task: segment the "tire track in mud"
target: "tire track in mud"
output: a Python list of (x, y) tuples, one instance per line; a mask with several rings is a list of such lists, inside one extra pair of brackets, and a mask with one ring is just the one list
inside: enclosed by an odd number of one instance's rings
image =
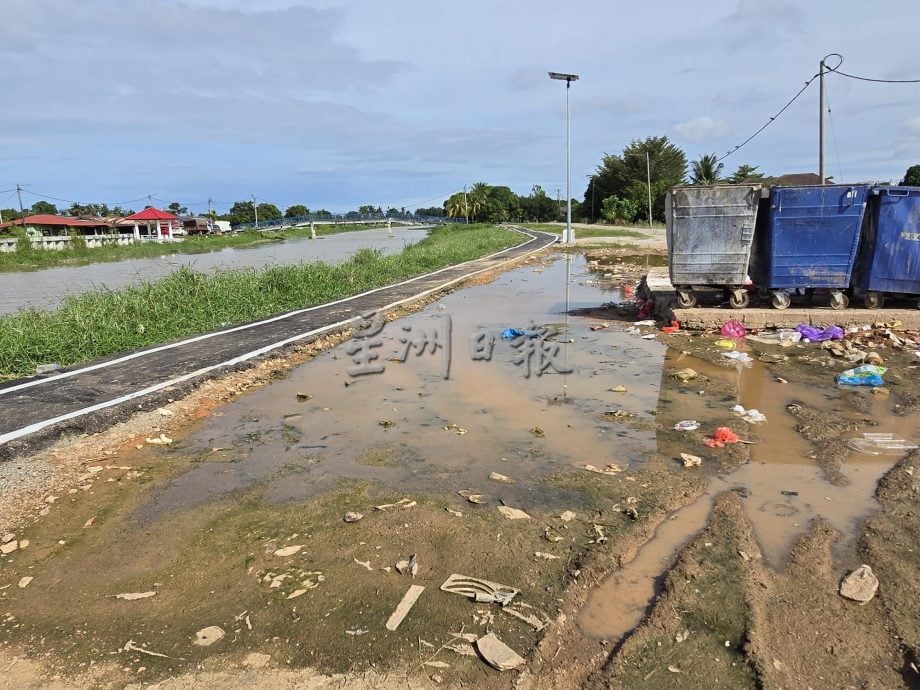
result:
[(167, 399), (180, 397), (204, 380), (220, 373), (249, 366), (253, 360), (286, 346), (305, 344), (322, 335), (347, 329), (350, 322), (363, 313), (391, 309), (453, 287), (468, 279), (550, 246), (559, 239), (550, 233), (512, 228), (529, 238), (518, 245), (494, 254), (330, 303), (295, 311), (252, 323), (104, 359), (47, 377), (33, 377), (0, 385), (0, 399), (5, 414), (0, 418), (0, 460), (29, 452), (48, 443), (65, 432), (90, 433), (105, 429), (147, 406), (154, 406)]

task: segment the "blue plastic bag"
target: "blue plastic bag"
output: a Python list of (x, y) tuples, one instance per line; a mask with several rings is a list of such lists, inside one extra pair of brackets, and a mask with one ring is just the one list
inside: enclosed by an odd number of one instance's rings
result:
[(863, 365), (858, 367), (844, 371), (837, 375), (836, 380), (837, 384), (879, 387), (885, 384), (881, 376), (888, 370), (884, 367), (873, 365)]

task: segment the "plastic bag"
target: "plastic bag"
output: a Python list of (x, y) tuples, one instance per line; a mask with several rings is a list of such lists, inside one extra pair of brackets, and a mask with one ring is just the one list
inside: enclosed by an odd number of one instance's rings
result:
[(802, 337), (812, 342), (820, 342), (828, 340), (840, 340), (844, 338), (844, 332), (842, 328), (838, 326), (831, 326), (821, 330), (806, 324), (801, 324), (794, 329), (800, 333)]
[(711, 448), (719, 448), (733, 444), (738, 443), (739, 439), (737, 435), (729, 428), (725, 427), (719, 427), (715, 429), (712, 437), (705, 439), (705, 444)]
[(837, 375), (836, 380), (838, 384), (850, 385), (869, 386), (877, 387), (885, 384), (881, 376), (886, 373), (887, 368), (875, 365), (863, 365), (858, 367), (844, 371)]
[(743, 324), (735, 320), (730, 320), (721, 327), (720, 332), (722, 336), (732, 338), (744, 338), (746, 334), (746, 330)]

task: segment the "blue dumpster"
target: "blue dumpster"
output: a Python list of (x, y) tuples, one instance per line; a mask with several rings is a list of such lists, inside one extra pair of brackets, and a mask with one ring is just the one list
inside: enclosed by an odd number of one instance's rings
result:
[(871, 189), (862, 245), (856, 267), (854, 285), (858, 294), (862, 294), (867, 308), (878, 308), (883, 305), (885, 294), (920, 296), (920, 187), (893, 187), (875, 187)]
[(849, 288), (859, 242), (869, 189), (868, 185), (826, 185), (822, 186), (773, 187), (759, 219), (751, 276), (761, 289), (770, 291), (773, 307), (783, 309), (790, 305), (789, 290), (823, 288), (831, 289), (831, 308), (844, 309), (849, 300), (843, 291)]
[(671, 281), (677, 291), (678, 305), (685, 308), (696, 305), (693, 287), (720, 287), (730, 291), (729, 303), (733, 308), (741, 308), (748, 305), (748, 293), (743, 287), (747, 282), (750, 256), (762, 186), (758, 184), (744, 185), (684, 186), (671, 188), (666, 196), (666, 234), (669, 256), (669, 269)]

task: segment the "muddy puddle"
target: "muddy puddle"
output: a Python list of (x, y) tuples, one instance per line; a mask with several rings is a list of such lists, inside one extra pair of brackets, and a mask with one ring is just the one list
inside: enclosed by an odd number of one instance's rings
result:
[[(609, 322), (567, 315), (569, 310), (622, 301), (620, 290), (606, 289), (583, 257), (557, 256), (504, 273), (492, 282), (462, 289), (361, 339), (348, 341), (223, 407), (158, 454), (165, 470), (141, 456), (134, 469), (148, 472), (128, 488), (119, 481), (80, 493), (47, 517), (28, 556), (3, 566), (4, 584), (29, 574), (32, 585), (0, 594), (12, 623), (0, 627), (21, 642), (42, 639), (86, 663), (91, 652), (106, 653), (129, 638), (169, 656), (170, 662), (138, 659), (173, 672), (207, 653), (187, 648), (197, 626), (223, 624), (235, 644), (268, 652), (293, 664), (338, 670), (350, 668), (356, 659), (386, 665), (425, 638), (470, 626), (472, 606), (460, 597), (438, 597), (437, 588), (450, 572), (463, 572), (522, 588), (522, 597), (549, 618), (558, 613), (570, 561), (599, 544), (594, 523), (609, 524), (612, 537), (630, 528), (619, 507), (634, 499), (642, 516), (662, 504), (666, 489), (637, 478), (654, 459), (668, 483), (703, 477), (701, 494), (660, 523), (634, 559), (596, 587), (577, 622), (587, 635), (616, 641), (640, 622), (676, 552), (705, 525), (714, 497), (726, 489), (738, 489), (768, 565), (781, 565), (793, 541), (819, 515), (851, 539), (855, 522), (874, 508), (873, 486), (898, 457), (851, 454), (842, 460), (846, 486), (828, 482), (787, 408), (791, 402), (877, 425), (863, 431), (890, 432), (916, 443), (916, 425), (890, 414), (893, 401), (868, 398), (858, 413), (836, 389), (778, 382), (775, 370), (755, 360), (752, 367), (720, 366), (627, 331), (631, 319), (611, 309)], [(419, 580), (433, 591), (400, 637), (380, 629), (408, 585), (390, 567), (414, 552), (424, 566)], [(750, 443), (741, 462), (725, 463), (728, 449), (707, 449), (703, 435), (727, 423)], [(111, 599), (117, 591), (158, 590), (144, 616)], [(524, 651), (535, 639), (528, 627), (484, 618)], [(303, 547), (295, 569), (283, 570), (271, 556), (289, 544)], [(728, 409), (737, 404), (757, 409), (768, 418), (764, 424), (741, 423)], [(530, 521), (503, 520), (496, 509), (501, 505), (527, 511)], [(373, 505), (418, 500), (416, 509), (373, 511)], [(701, 422), (700, 432), (686, 434), (672, 429), (681, 419)], [(682, 469), (680, 452), (702, 456), (701, 468)], [(76, 596), (87, 606), (60, 619), (60, 608)], [(670, 375), (679, 368), (694, 368), (700, 378), (685, 383)], [(349, 509), (365, 513), (364, 521), (343, 527), (342, 516)], [(278, 575), (309, 584), (291, 592), (284, 579), (270, 592)], [(585, 465), (619, 470), (608, 475), (585, 471)], [(526, 332), (510, 341), (501, 337), (508, 327)], [(558, 518), (566, 510), (578, 515), (571, 523)], [(85, 637), (68, 636), (75, 625)]]

